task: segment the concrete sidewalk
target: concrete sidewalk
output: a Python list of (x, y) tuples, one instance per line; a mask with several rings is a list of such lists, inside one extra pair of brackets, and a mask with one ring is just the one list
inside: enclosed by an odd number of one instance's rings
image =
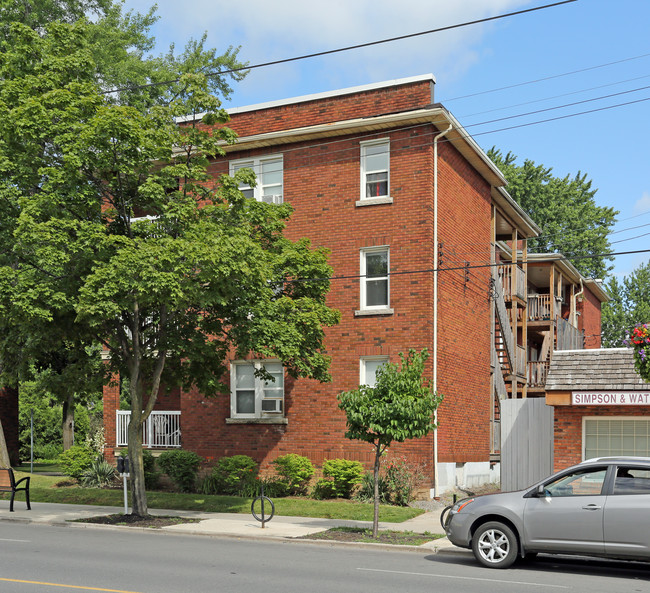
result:
[[(155, 509), (149, 509), (150, 514), (155, 515), (178, 516), (199, 519), (200, 523), (192, 523), (163, 527), (160, 531), (191, 535), (220, 536), (259, 539), (288, 539), (299, 538), (340, 526), (357, 527), (372, 527), (372, 522), (281, 516), (276, 516), (262, 528), (260, 523), (249, 514), (217, 513)], [(12, 521), (83, 527), (97, 527), (104, 528), (108, 526), (89, 523), (70, 523), (74, 520), (124, 512), (124, 507), (77, 505), (32, 502), (32, 510), (27, 510), (24, 501), (15, 501), (14, 512), (9, 512), (9, 501), (0, 500), (0, 521)], [(440, 510), (425, 513), (413, 519), (400, 523), (380, 522), (379, 528), (383, 530), (410, 531), (422, 533), (444, 534), (440, 523)], [(446, 551), (462, 551), (450, 543), (445, 537), (427, 543), (419, 547), (404, 546), (415, 549), (426, 549), (433, 552)], [(120, 529), (135, 529), (132, 527), (116, 527)], [(373, 547), (380, 544), (367, 544)], [(328, 544), (337, 543), (327, 540)]]

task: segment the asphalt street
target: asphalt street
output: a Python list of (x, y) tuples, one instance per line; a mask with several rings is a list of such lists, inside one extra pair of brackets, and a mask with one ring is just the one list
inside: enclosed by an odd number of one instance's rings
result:
[(411, 593), (486, 593), (575, 591), (587, 593), (650, 592), (650, 569), (647, 565), (572, 558), (541, 557), (535, 562), (500, 571), (479, 567), (469, 553), (434, 554), (431, 550), (405, 551), (323, 543), (307, 543), (303, 540), (264, 540), (180, 535), (170, 532), (123, 528), (78, 528), (55, 525), (1, 521), (0, 527), (0, 592), (5, 593), (45, 593), (91, 591), (110, 591), (118, 593), (192, 593), (219, 592), (312, 593), (353, 592), (393, 593), (400, 591)]

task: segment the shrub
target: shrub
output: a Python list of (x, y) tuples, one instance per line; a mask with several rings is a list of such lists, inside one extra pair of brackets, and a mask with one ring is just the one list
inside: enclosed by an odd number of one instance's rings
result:
[(326, 460), (323, 465), (323, 479), (319, 480), (314, 491), (314, 495), (320, 498), (350, 498), (357, 485), (361, 483), (365, 471), (361, 462), (342, 459), (334, 459), (332, 460)]
[(261, 495), (261, 487), (263, 484), (264, 490), (264, 495), (271, 498), (279, 498), (288, 496), (289, 492), (287, 483), (283, 478), (279, 478), (274, 476), (275, 477), (264, 478), (257, 480), (257, 488), (253, 496)]
[[(368, 472), (363, 476), (361, 485), (355, 496), (355, 498), (363, 502), (374, 502), (374, 477), (373, 472)], [(389, 504), (389, 496), (384, 478), (380, 475), (378, 483), (379, 485), (379, 500), (381, 504)]]
[[(34, 445), (34, 461), (43, 461), (56, 460), (63, 451), (62, 449), (62, 445), (57, 443), (48, 443), (40, 445)], [(28, 448), (26, 455), (23, 454), (23, 450), (21, 447), (21, 459), (25, 460), (28, 459), (32, 459)]]
[(158, 459), (158, 467), (168, 475), (181, 492), (194, 492), (196, 483), (198, 471), (202, 460), (202, 458), (194, 452), (182, 450), (176, 450), (163, 452)]
[(297, 495), (306, 494), (309, 482), (315, 471), (314, 466), (308, 458), (295, 454), (288, 454), (277, 458), (273, 462), (277, 473), (286, 484), (286, 489), (288, 494)]
[[(379, 499), (382, 504), (389, 504), (406, 507), (411, 500), (415, 488), (422, 480), (422, 472), (420, 466), (410, 464), (402, 457), (388, 461), (379, 477)], [(374, 497), (374, 478), (371, 471), (364, 476), (362, 484), (356, 498), (363, 501), (372, 501)]]
[(101, 488), (109, 485), (115, 480), (117, 473), (116, 468), (101, 457), (97, 457), (91, 464), (90, 468), (85, 471), (81, 477), (81, 484), (85, 487), (93, 488), (97, 487)]
[(388, 498), (387, 503), (400, 506), (407, 506), (412, 499), (413, 492), (415, 488), (422, 480), (422, 473), (419, 466), (409, 464), (404, 458), (396, 458), (388, 461), (385, 468), (384, 477)]
[(92, 463), (96, 457), (96, 453), (86, 446), (80, 445), (74, 445), (64, 452), (58, 457), (58, 462), (63, 473), (66, 475), (76, 479), (80, 479), (86, 471), (90, 469)]
[(213, 468), (211, 474), (206, 477), (201, 486), (201, 492), (205, 494), (221, 494), (241, 496), (250, 496), (252, 492), (256, 492), (257, 488), (256, 481), (258, 469), (257, 463), (251, 458), (245, 455), (236, 455), (229, 457), (223, 457), (219, 459)]
[(161, 472), (156, 471), (156, 459), (148, 449), (143, 449), (143, 464), (145, 487), (148, 490), (155, 490), (158, 486), (159, 479)]

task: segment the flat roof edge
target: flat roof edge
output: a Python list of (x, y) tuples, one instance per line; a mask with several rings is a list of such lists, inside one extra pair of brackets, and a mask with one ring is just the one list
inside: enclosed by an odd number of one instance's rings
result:
[[(363, 85), (334, 90), (271, 101), (246, 106), (227, 108), (227, 113), (231, 115), (266, 109), (307, 102), (339, 96), (346, 95), (392, 87), (418, 82), (430, 81), (435, 84), (436, 80), (433, 73), (414, 76), (396, 79)], [(203, 118), (203, 114), (196, 115), (177, 118), (178, 124)]]

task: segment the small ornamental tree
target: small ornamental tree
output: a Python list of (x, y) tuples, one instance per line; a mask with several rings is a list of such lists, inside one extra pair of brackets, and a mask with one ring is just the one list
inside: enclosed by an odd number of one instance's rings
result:
[(634, 364), (635, 368), (644, 381), (650, 382), (650, 323), (645, 324), (638, 324), (630, 331), (627, 340), (628, 344), (633, 348)]
[(393, 442), (403, 442), (408, 439), (424, 437), (436, 427), (433, 421), (434, 413), (443, 397), (435, 393), (423, 377), (424, 366), (429, 354), (425, 348), (419, 353), (411, 349), (406, 357), (400, 352), (401, 365), (388, 363), (378, 370), (375, 386), (360, 385), (358, 389), (338, 394), (339, 408), (346, 412), (347, 422), (346, 438), (360, 440), (372, 443), (375, 452), (374, 467), (374, 502), (373, 537), (377, 538), (378, 528), (379, 498), (378, 483), (381, 456)]

